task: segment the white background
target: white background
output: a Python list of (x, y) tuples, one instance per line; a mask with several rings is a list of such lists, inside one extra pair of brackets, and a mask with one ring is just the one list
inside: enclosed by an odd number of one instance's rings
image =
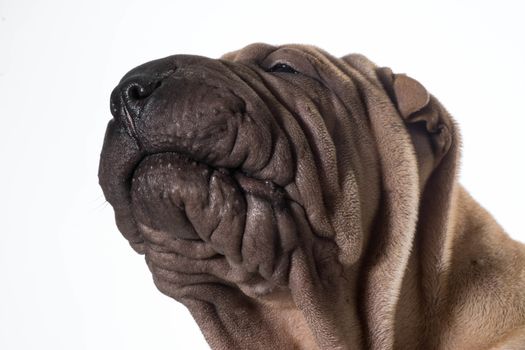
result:
[(214, 57), (253, 42), (315, 44), (338, 56), (353, 52), (363, 53), (377, 63), (409, 74), (420, 81), (442, 102), (458, 121), (463, 132), (463, 156), (461, 181), (514, 238), (525, 241), (524, 201), (525, 197), (525, 64), (525, 8), (519, 2), (437, 1), (431, 6), (425, 2), (370, 1), (320, 2), (248, 1), (173, 1), (167, 2), (107, 1), (42, 1), (0, 0), (0, 224), (0, 349), (203, 349), (208, 348), (185, 308), (156, 291), (142, 257), (133, 253), (114, 225), (112, 209), (105, 201), (97, 183), (98, 158), (109, 113), (109, 94), (122, 75), (132, 67), (149, 60), (177, 53), (191, 53)]

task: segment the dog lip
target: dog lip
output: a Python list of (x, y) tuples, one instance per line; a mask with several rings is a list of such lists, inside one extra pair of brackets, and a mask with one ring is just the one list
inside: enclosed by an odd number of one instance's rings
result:
[[(212, 170), (215, 170), (228, 176), (232, 177), (243, 191), (244, 193), (263, 198), (274, 204), (281, 203), (284, 199), (298, 203), (297, 199), (287, 192), (285, 188), (279, 185), (270, 179), (262, 179), (246, 173), (239, 168), (217, 167), (214, 166), (205, 161), (201, 161), (181, 152), (166, 150), (168, 151), (157, 152), (145, 154), (133, 167), (126, 179), (126, 183), (130, 184), (136, 175), (136, 171), (147, 158), (164, 154), (172, 154), (185, 160), (190, 163), (193, 162), (204, 165)], [(132, 189), (129, 185), (128, 192)]]
[[(212, 170), (217, 171), (231, 178), (236, 184), (243, 195), (249, 195), (258, 197), (272, 204), (272, 206), (282, 208), (286, 206), (286, 202), (293, 202), (302, 207), (299, 201), (293, 194), (293, 192), (289, 192), (283, 187), (268, 179), (260, 179), (244, 172), (238, 168), (215, 167), (204, 161), (197, 160), (188, 155), (174, 151), (166, 151), (162, 152), (157, 152), (143, 155), (140, 160), (133, 165), (125, 182), (129, 184), (126, 189), (128, 201), (125, 205), (132, 212), (131, 196), (132, 184), (137, 175), (137, 171), (141, 166), (145, 162), (152, 157), (166, 154), (175, 156), (182, 159), (189, 164), (194, 163), (203, 165)], [(132, 213), (135, 223), (135, 227), (138, 223)]]
[[(233, 171), (237, 174), (236, 179), (245, 185), (247, 192), (256, 195), (263, 195), (266, 190), (261, 190), (265, 188), (273, 193), (273, 199), (277, 199), (276, 188), (285, 189), (288, 184), (281, 184), (273, 180), (271, 173), (263, 177), (259, 177), (254, 174), (247, 173), (240, 167), (233, 168), (221, 166), (216, 166), (210, 162), (199, 159), (186, 152), (182, 152), (174, 147), (168, 147), (162, 150), (157, 150), (153, 152), (146, 152), (136, 138), (130, 135), (130, 131), (117, 120), (114, 119), (109, 122), (102, 152), (99, 170), (99, 182), (106, 196), (106, 199), (115, 207), (120, 207), (124, 205), (123, 198), (128, 197), (132, 178), (137, 167), (145, 158), (155, 154), (166, 153), (174, 153), (200, 163), (202, 163), (218, 171), (229, 173)], [(289, 200), (297, 201), (297, 199), (284, 191)], [(261, 183), (267, 185), (261, 187)], [(122, 188), (120, 189), (114, 188), (117, 186)]]

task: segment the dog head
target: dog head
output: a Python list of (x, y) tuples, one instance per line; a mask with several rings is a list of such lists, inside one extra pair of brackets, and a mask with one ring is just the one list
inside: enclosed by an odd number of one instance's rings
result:
[[(217, 59), (184, 55), (175, 55), (141, 65), (126, 74), (111, 95), (112, 118), (108, 125), (100, 162), (99, 179), (106, 198), (114, 208), (118, 227), (137, 252), (144, 254), (157, 286), (162, 292), (188, 305), (211, 344), (228, 344), (216, 323), (230, 329), (235, 321), (211, 321), (210, 303), (223, 310), (245, 309), (262, 330), (267, 319), (261, 315), (259, 305), (300, 311), (305, 321), (329, 325), (312, 331), (317, 344), (330, 345), (353, 319), (357, 307), (352, 301), (358, 293), (368, 293), (356, 284), (359, 268), (365, 264), (373, 268), (391, 264), (394, 270), (369, 275), (366, 279), (378, 279), (399, 289), (402, 270), (406, 264), (415, 228), (421, 192), (441, 165), (452, 144), (451, 121), (437, 101), (415, 80), (378, 67), (359, 54), (336, 58), (317, 48), (299, 45), (274, 46), (255, 44)], [(371, 292), (370, 303), (381, 302), (381, 297)], [(375, 248), (365, 254), (372, 241)]]

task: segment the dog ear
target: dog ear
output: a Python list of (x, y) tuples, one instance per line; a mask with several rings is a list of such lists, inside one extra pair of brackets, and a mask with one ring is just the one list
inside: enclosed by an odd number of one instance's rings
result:
[(406, 119), (422, 109), (430, 103), (430, 95), (424, 86), (414, 79), (404, 74), (396, 74), (398, 75), (391, 74), (390, 79), (391, 89), (397, 106), (402, 116)]
[(396, 107), (400, 115), (404, 121), (410, 133), (418, 159), (421, 178), (423, 182), (437, 166), (450, 147), (452, 137), (451, 133), (453, 129), (452, 121), (448, 113), (442, 106), (427, 90), (423, 85), (416, 80), (404, 74), (394, 74), (390, 68), (383, 67), (377, 69), (376, 73), (383, 87)]

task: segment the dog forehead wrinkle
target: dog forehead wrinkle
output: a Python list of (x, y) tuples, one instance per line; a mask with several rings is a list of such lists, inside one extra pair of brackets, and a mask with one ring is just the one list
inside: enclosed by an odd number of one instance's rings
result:
[[(276, 125), (270, 129), (274, 135), (278, 135), (277, 144), (272, 141), (272, 150), (278, 150), (289, 149), (285, 152), (291, 152), (290, 147), (289, 132), (281, 117), (282, 111), (276, 110), (274, 106), (278, 105), (284, 108), (284, 105), (278, 101), (272, 100), (277, 97), (266, 84), (264, 79), (257, 69), (247, 71), (245, 70), (238, 71), (232, 70), (239, 78), (250, 93), (246, 95), (247, 109), (258, 110), (264, 110), (267, 114), (272, 116), (272, 125)], [(292, 174), (295, 173), (296, 162), (292, 151), (289, 156), (285, 156), (278, 153), (276, 157), (269, 158), (270, 161), (279, 163), (279, 160), (288, 161), (284, 169), (289, 169), (289, 174), (284, 177), (286, 180), (280, 181), (279, 184), (284, 186), (293, 180)], [(267, 164), (265, 169), (269, 169), (273, 165)], [(284, 140), (284, 142), (279, 142), (279, 140)], [(247, 121), (252, 122), (251, 118)]]
[[(323, 140), (318, 137), (312, 137), (318, 130), (322, 130), (326, 127), (320, 113), (316, 112), (318, 117), (312, 118), (307, 116), (312, 114), (313, 110), (318, 110), (314, 103), (308, 104), (310, 110), (310, 114), (306, 109), (301, 113), (296, 110), (296, 97), (300, 96), (299, 100), (304, 99), (309, 100), (309, 96), (306, 96), (300, 93), (297, 95), (300, 90), (292, 89), (289, 93), (287, 89), (281, 90), (274, 88), (272, 84), (265, 80), (270, 80), (275, 78), (270, 77), (267, 79), (261, 78), (264, 87), (276, 101), (268, 100), (270, 108), (275, 108), (275, 101), (293, 117), (294, 124), (300, 127), (294, 132), (290, 133), (289, 126), (282, 128), (286, 136), (287, 140), (294, 140), (290, 143), (296, 145), (302, 145), (299, 158), (306, 157), (310, 157), (311, 150), (317, 148), (313, 143)], [(306, 183), (310, 184), (305, 187), (301, 187), (304, 194), (310, 192), (312, 188), (319, 188), (314, 179), (309, 179)], [(272, 114), (276, 116), (275, 118), (279, 125), (284, 126), (289, 123), (284, 124), (282, 119), (282, 112), (274, 112), (272, 109)], [(311, 165), (307, 166), (313, 173), (317, 173), (317, 169), (325, 169), (322, 167), (316, 167)], [(294, 160), (294, 173), (297, 182), (297, 164)], [(282, 85), (293, 87), (293, 84), (283, 80)], [(317, 163), (319, 152), (313, 152), (314, 155)], [(327, 226), (320, 231), (326, 232), (330, 232)], [(313, 196), (318, 199), (323, 196), (319, 193)], [(297, 158), (297, 154), (294, 158), (292, 151), (292, 159)], [(308, 177), (306, 170), (303, 175)], [(312, 128), (311, 125), (318, 125)], [(276, 117), (281, 114), (281, 118)], [(314, 124), (309, 125), (309, 121)], [(323, 139), (330, 140), (329, 137)], [(333, 151), (328, 153), (335, 154)], [(259, 95), (265, 96), (263, 93)]]

